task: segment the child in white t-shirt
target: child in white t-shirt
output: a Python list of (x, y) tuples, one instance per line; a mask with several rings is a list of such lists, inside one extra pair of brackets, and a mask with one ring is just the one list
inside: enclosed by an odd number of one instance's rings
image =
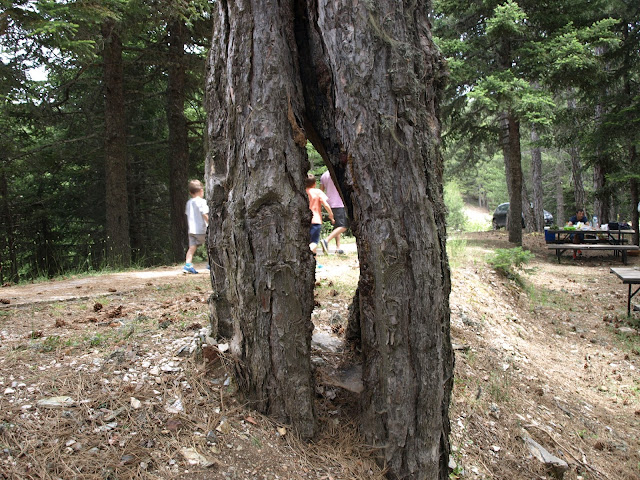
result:
[(186, 255), (186, 262), (183, 268), (183, 272), (194, 274), (198, 273), (192, 265), (192, 260), (198, 246), (204, 244), (209, 218), (208, 214), (209, 210), (206, 200), (204, 200), (204, 192), (202, 184), (199, 180), (191, 180), (189, 183), (189, 191), (191, 198), (187, 201), (185, 211), (188, 223), (188, 232), (189, 246)]

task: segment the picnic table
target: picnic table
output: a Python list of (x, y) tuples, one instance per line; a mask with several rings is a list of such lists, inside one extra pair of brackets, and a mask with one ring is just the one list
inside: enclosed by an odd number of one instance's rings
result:
[(640, 284), (640, 267), (625, 267), (611, 268), (610, 272), (615, 274), (622, 280), (623, 284), (628, 284), (628, 293), (627, 312), (627, 316), (630, 316), (631, 306), (631, 299), (640, 291), (640, 287), (636, 288), (632, 293), (633, 286)]
[[(553, 240), (548, 243), (547, 248), (555, 251), (559, 264), (562, 253), (568, 250), (580, 250), (584, 251), (593, 250), (612, 250), (615, 256), (621, 255), (624, 264), (627, 264), (627, 251), (640, 250), (637, 245), (633, 245), (624, 237), (634, 235), (635, 231), (630, 229), (622, 230), (594, 229), (575, 229), (571, 230), (561, 229), (545, 230), (547, 234), (553, 235)], [(577, 235), (581, 235), (581, 243), (577, 243), (572, 239)]]

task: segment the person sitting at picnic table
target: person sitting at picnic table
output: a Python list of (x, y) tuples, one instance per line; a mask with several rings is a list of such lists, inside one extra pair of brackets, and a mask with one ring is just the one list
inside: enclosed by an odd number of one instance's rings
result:
[[(567, 225), (572, 226), (577, 225), (579, 222), (585, 225), (589, 225), (588, 217), (587, 217), (583, 208), (578, 208), (575, 215), (570, 218)], [(575, 235), (570, 235), (570, 240), (574, 243), (583, 243), (584, 238), (584, 234), (577, 234)], [(575, 260), (578, 256), (582, 256), (582, 251), (578, 249), (579, 250), (574, 250), (573, 257)]]
[(589, 225), (588, 217), (587, 217), (583, 208), (579, 208), (578, 210), (577, 208), (576, 214), (569, 219), (568, 225), (575, 225), (579, 222), (580, 222), (586, 225)]

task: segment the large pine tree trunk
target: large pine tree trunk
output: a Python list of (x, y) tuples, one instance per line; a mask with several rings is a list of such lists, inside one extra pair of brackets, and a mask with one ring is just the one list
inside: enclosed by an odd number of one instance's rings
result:
[(361, 429), (371, 444), (382, 449), (382, 461), (388, 465), (391, 478), (447, 479), (448, 433), (448, 406), (452, 375), (452, 359), (449, 338), (449, 275), (445, 250), (444, 211), (442, 196), (442, 163), (439, 153), (439, 125), (436, 114), (436, 99), (441, 66), (437, 50), (430, 39), (425, 3), (423, 2), (377, 1), (373, 10), (362, 3), (350, 10), (330, 1), (318, 12), (310, 11), (307, 64), (300, 69), (310, 75), (304, 78), (310, 122), (322, 143), (337, 179), (353, 207), (353, 230), (356, 235), (361, 268), (357, 307), (365, 389), (361, 397)]
[[(595, 162), (593, 172), (594, 202), (593, 211), (590, 215), (596, 215), (601, 223), (606, 223), (610, 221), (615, 221), (616, 219), (610, 216), (610, 196), (606, 189), (607, 159), (603, 153), (604, 148), (600, 145), (596, 145), (595, 154)], [(597, 104), (595, 110), (595, 122), (599, 129), (602, 123), (602, 117), (604, 114), (604, 106), (601, 104)], [(588, 214), (591, 212), (584, 212)]]
[(362, 346), (364, 391), (361, 396), (361, 429), (370, 444), (380, 449), (380, 462), (388, 465), (390, 478), (443, 479), (448, 478), (448, 405), (452, 385), (453, 361), (449, 336), (449, 274), (447, 259), (436, 97), (442, 66), (430, 36), (426, 2), (384, 0), (347, 6), (337, 3), (252, 1), (239, 8), (229, 2), (219, 2), (207, 87), (210, 150), (207, 161), (207, 183), (211, 196), (210, 253), (214, 294), (211, 301), (213, 324), (232, 321), (233, 343), (242, 388), (261, 410), (291, 418), (303, 434), (313, 433), (311, 422), (313, 385), (308, 382), (308, 326), (312, 306), (313, 266), (308, 247), (309, 214), (302, 190), (305, 136), (311, 139), (326, 160), (344, 195), (357, 239), (361, 273), (357, 302), (359, 325), (355, 332)]
[(106, 19), (102, 25), (102, 35), (104, 40), (103, 59), (103, 71), (105, 94), (105, 167), (107, 258), (111, 266), (125, 266), (130, 264), (131, 259), (128, 204), (125, 111), (123, 65), (122, 52), (122, 44), (113, 19)]
[(523, 178), (521, 164), (521, 157), (519, 123), (518, 119), (510, 112), (502, 114), (501, 123), (501, 143), (505, 165), (505, 169), (508, 187), (510, 202), (507, 221), (508, 235), (508, 241), (518, 246), (522, 246), (522, 196)]
[(572, 169), (572, 180), (574, 195), (575, 207), (574, 212), (581, 208), (586, 208), (586, 200), (582, 172), (582, 162), (580, 157), (578, 148), (574, 146), (569, 149)]
[[(569, 148), (569, 153), (571, 161), (572, 173), (572, 180), (575, 204), (573, 212), (575, 213), (579, 208), (586, 208), (586, 201), (584, 185), (582, 172), (583, 168), (580, 152), (578, 147), (574, 145)], [(572, 111), (576, 110), (576, 102), (574, 98), (570, 98), (568, 101), (568, 109)], [(579, 127), (577, 121), (572, 121), (573, 127), (577, 130)]]
[(532, 158), (531, 162), (532, 170), (533, 196), (533, 210), (535, 230), (539, 232), (543, 231), (545, 226), (544, 221), (543, 191), (542, 172), (542, 154), (540, 146), (538, 144), (539, 140), (539, 136), (535, 125), (532, 125), (531, 133), (532, 149)]
[(304, 183), (308, 167), (304, 135), (300, 127), (304, 108), (293, 28), (292, 2), (253, 0), (240, 3), (218, 1), (206, 85), (209, 139), (206, 173), (210, 210), (209, 248), (213, 293), (210, 303), (214, 325), (224, 324), (232, 328), (231, 351), (236, 360), (236, 377), (251, 406), (280, 420), (292, 423), (301, 436), (310, 437), (315, 433), (314, 392), (310, 361), (311, 313), (313, 308), (314, 262), (309, 246), (310, 213)]
[[(6, 280), (15, 282), (19, 281), (18, 265), (15, 245), (16, 241), (14, 233), (14, 227), (13, 214), (10, 202), (8, 185), (6, 172), (2, 165), (0, 168), (0, 205), (1, 209), (0, 216), (5, 231), (0, 245), (1, 251), (8, 252), (8, 257), (0, 265), (0, 283), (4, 283)], [(4, 163), (5, 159), (4, 152), (0, 152), (0, 160)], [(2, 266), (10, 268), (7, 271), (3, 270)]]
[(636, 245), (640, 245), (640, 232), (639, 223), (640, 217), (638, 209), (640, 205), (639, 190), (638, 185), (638, 181), (631, 179), (630, 182), (630, 192), (632, 207), (631, 213), (632, 223), (635, 233), (633, 236), (633, 243)]
[(615, 218), (610, 218), (609, 212), (610, 214), (609, 196), (605, 189), (606, 178), (605, 175), (605, 168), (604, 163), (597, 163), (594, 165), (593, 178), (593, 183), (595, 194), (593, 212), (586, 212), (587, 214), (596, 215), (601, 223), (606, 223), (610, 221), (615, 221)]
[(168, 25), (169, 41), (168, 45), (169, 57), (167, 96), (167, 113), (169, 136), (169, 189), (171, 220), (172, 259), (177, 262), (184, 260), (187, 243), (187, 225), (185, 211), (185, 204), (188, 198), (187, 190), (189, 153), (187, 123), (184, 112), (185, 98), (185, 84), (186, 70), (184, 48), (184, 41), (185, 28), (182, 21), (174, 20)]
[(556, 198), (557, 208), (556, 215), (553, 222), (559, 226), (563, 226), (565, 222), (565, 211), (564, 194), (563, 181), (565, 174), (565, 170), (564, 163), (560, 155), (556, 167), (556, 173), (555, 184)]
[[(635, 231), (633, 238), (633, 243), (636, 245), (640, 245), (639, 238), (640, 240), (640, 228), (638, 228), (639, 216), (638, 207), (640, 204), (638, 184), (639, 182), (634, 178), (630, 178), (629, 181), (631, 208), (631, 221)], [(629, 145), (629, 164), (632, 168), (637, 165), (638, 159), (637, 150), (634, 145)]]

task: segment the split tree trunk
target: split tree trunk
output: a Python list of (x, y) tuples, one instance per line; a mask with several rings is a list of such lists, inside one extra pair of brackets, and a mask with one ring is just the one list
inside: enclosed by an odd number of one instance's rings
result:
[(207, 98), (210, 149), (207, 160), (207, 185), (210, 193), (211, 221), (209, 253), (212, 265), (212, 323), (233, 327), (232, 351), (236, 359), (240, 387), (261, 411), (289, 419), (304, 436), (313, 434), (313, 385), (309, 371), (310, 316), (313, 305), (313, 261), (308, 249), (309, 214), (302, 184), (307, 165), (303, 148), (308, 137), (327, 161), (353, 220), (361, 268), (357, 304), (359, 327), (354, 330), (362, 346), (364, 391), (361, 396), (360, 427), (368, 442), (380, 450), (380, 462), (387, 465), (390, 479), (448, 479), (448, 408), (453, 376), (453, 360), (449, 335), (449, 271), (447, 261), (437, 99), (441, 81), (442, 62), (431, 39), (427, 14), (429, 6), (424, 0), (401, 2), (386, 0), (349, 5), (338, 3), (252, 1), (241, 4), (219, 1), (208, 75)]
[(168, 25), (169, 40), (168, 47), (169, 57), (167, 99), (167, 114), (169, 137), (168, 159), (170, 176), (169, 184), (172, 252), (172, 258), (176, 263), (184, 260), (187, 244), (187, 224), (185, 212), (185, 205), (188, 198), (187, 188), (189, 152), (187, 122), (184, 112), (185, 98), (185, 83), (186, 71), (184, 47), (185, 26), (182, 21), (174, 20)]
[(102, 25), (102, 35), (104, 40), (103, 59), (103, 72), (105, 91), (105, 164), (107, 258), (111, 266), (128, 266), (131, 261), (128, 203), (125, 112), (122, 46), (115, 21), (107, 18)]

